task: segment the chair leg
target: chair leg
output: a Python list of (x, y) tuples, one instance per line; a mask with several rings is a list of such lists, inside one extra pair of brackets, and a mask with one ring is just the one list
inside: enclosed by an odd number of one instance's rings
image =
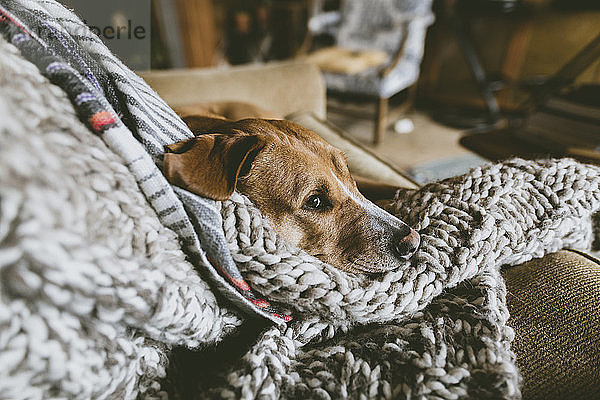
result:
[(387, 98), (382, 98), (380, 97), (377, 104), (376, 119), (374, 134), (373, 139), (373, 144), (376, 145), (382, 142), (383, 137), (387, 126), (388, 100)]

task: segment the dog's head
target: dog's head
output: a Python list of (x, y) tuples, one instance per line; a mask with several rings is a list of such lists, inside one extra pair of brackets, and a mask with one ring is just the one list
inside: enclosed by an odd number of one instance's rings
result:
[(374, 273), (393, 269), (413, 254), (419, 244), (419, 235), (400, 220), (373, 204), (360, 193), (349, 171), (343, 153), (327, 143), (316, 134), (289, 121), (250, 119), (235, 122), (199, 117), (187, 117), (186, 122), (198, 137), (167, 146), (164, 161), (165, 174), (170, 182), (202, 196), (218, 200), (225, 200), (236, 190), (247, 196), (269, 220), (274, 229), (289, 242), (334, 267), (347, 271)]

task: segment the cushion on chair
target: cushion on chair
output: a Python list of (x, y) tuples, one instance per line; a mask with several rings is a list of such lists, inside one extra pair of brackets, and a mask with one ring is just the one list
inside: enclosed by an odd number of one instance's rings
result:
[(600, 399), (600, 261), (566, 249), (503, 271), (507, 289), (507, 302), (511, 317), (508, 324), (515, 329), (516, 337), (512, 346), (517, 358), (517, 364), (523, 376), (522, 394), (524, 399)]
[(323, 71), (345, 74), (354, 74), (362, 72), (370, 68), (378, 67), (388, 62), (390, 58), (385, 51), (374, 49), (363, 50), (357, 51), (334, 46), (330, 46), (316, 51), (307, 56), (307, 61), (315, 64)]

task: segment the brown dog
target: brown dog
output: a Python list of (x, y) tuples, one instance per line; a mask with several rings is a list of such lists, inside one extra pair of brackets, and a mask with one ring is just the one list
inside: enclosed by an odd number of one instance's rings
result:
[[(268, 219), (275, 230), (290, 243), (303, 249), (310, 254), (335, 267), (346, 271), (371, 273), (392, 270), (414, 253), (420, 242), (418, 233), (362, 196), (349, 171), (343, 153), (327, 143), (316, 134), (296, 124), (282, 120), (247, 119), (234, 122), (226, 120), (188, 115), (186, 122), (197, 137), (167, 146), (164, 161), (164, 171), (170, 182), (202, 196), (217, 200), (225, 200), (236, 190), (248, 197)], [(365, 185), (367, 189), (380, 187)]]

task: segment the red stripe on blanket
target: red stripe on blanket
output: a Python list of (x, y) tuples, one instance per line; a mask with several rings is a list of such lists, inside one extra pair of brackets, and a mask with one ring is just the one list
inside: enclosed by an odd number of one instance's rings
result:
[[(250, 301), (255, 305), (260, 308), (263, 308), (268, 307), (271, 305), (266, 300), (262, 299), (251, 299)], [(276, 315), (274, 312), (273, 315)]]
[(90, 117), (89, 121), (93, 129), (98, 132), (103, 130), (103, 128), (107, 125), (116, 123), (115, 119), (110, 112), (106, 111), (100, 111), (95, 114), (91, 117)]
[(207, 256), (207, 258), (212, 265), (216, 268), (223, 274), (225, 278), (234, 284), (235, 286), (244, 291), (250, 291), (251, 289), (250, 287), (244, 279), (238, 278), (233, 278), (230, 274), (211, 258)]

